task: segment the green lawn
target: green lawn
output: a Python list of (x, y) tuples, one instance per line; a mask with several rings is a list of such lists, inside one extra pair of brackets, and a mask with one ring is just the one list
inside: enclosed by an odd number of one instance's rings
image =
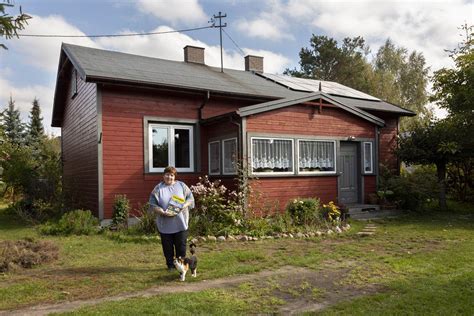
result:
[[(474, 273), (474, 206), (457, 205), (449, 212), (435, 212), (422, 216), (412, 216), (375, 222), (378, 228), (375, 236), (360, 238), (355, 234), (365, 223), (354, 222), (350, 233), (320, 239), (292, 240), (269, 240), (254, 242), (217, 243), (198, 245), (199, 275), (197, 279), (189, 278), (188, 282), (196, 282), (288, 266), (304, 267), (320, 277), (334, 278), (334, 284), (309, 279), (290, 281), (280, 277), (248, 282), (225, 289), (207, 289), (192, 293), (167, 294), (149, 298), (141, 298), (103, 304), (78, 310), (73, 314), (252, 314), (277, 312), (303, 298), (307, 304), (330, 302), (320, 313), (326, 314), (451, 315), (474, 315)], [(156, 239), (149, 242), (121, 242), (104, 235), (76, 237), (40, 237), (33, 228), (21, 225), (10, 216), (0, 213), (0, 240), (19, 239), (25, 236), (53, 241), (61, 248), (58, 261), (31, 269), (0, 275), (0, 310), (13, 309), (43, 303), (92, 298), (136, 291), (159, 285), (177, 285), (176, 275), (165, 272), (160, 243)], [(343, 296), (349, 292), (353, 296)]]

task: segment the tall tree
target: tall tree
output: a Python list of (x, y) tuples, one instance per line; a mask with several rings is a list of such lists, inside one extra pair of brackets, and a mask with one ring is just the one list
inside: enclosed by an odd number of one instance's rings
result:
[(299, 54), (300, 60), (300, 69), (286, 69), (284, 73), (292, 76), (322, 80), (334, 81), (375, 96), (413, 111), (419, 115), (413, 118), (403, 118), (401, 124), (401, 130), (408, 130), (420, 122), (426, 126), (432, 117), (432, 111), (426, 107), (428, 99), (426, 90), (428, 79), (428, 67), (422, 54), (415, 51), (410, 53), (406, 48), (398, 47), (388, 40), (380, 47), (371, 63), (367, 59), (370, 50), (362, 37), (345, 38), (340, 46), (335, 39), (324, 36), (313, 35), (310, 40), (310, 47), (301, 49)]
[(382, 99), (413, 111), (418, 115), (413, 118), (402, 118), (401, 123), (401, 131), (412, 130), (417, 124), (428, 125), (433, 117), (432, 110), (427, 107), (428, 97), (427, 88), (429, 67), (426, 67), (426, 62), (423, 54), (414, 51), (409, 54), (406, 48), (398, 47), (389, 39), (380, 47), (373, 62), (374, 72), (373, 89), (372, 94)]
[(28, 137), (30, 142), (36, 142), (42, 139), (44, 135), (43, 119), (41, 116), (41, 108), (40, 110), (39, 100), (35, 97), (32, 104), (32, 108), (30, 112), (29, 121), (27, 128)]
[(15, 145), (21, 145), (24, 141), (24, 124), (21, 122), (19, 110), (15, 108), (15, 103), (11, 96), (9, 102), (9, 103), (7, 108), (2, 112), (2, 116), (4, 128), (5, 135), (8, 141)]
[[(18, 37), (18, 31), (24, 29), (28, 22), (28, 20), (32, 17), (22, 12), (21, 5), (20, 8), (20, 15), (11, 15), (5, 12), (6, 7), (14, 7), (10, 0), (4, 0), (0, 5), (0, 36), (6, 39), (10, 39), (14, 37)], [(0, 48), (7, 49), (6, 45), (0, 42)]]
[(339, 46), (337, 41), (326, 36), (318, 36), (313, 34), (310, 40), (310, 48), (302, 48), (299, 54), (300, 60), (300, 70), (294, 69), (286, 69), (284, 73), (292, 76), (337, 82), (366, 92), (370, 85), (366, 77), (370, 77), (370, 65), (367, 61), (367, 56), (370, 50), (362, 37), (344, 38), (342, 45)]

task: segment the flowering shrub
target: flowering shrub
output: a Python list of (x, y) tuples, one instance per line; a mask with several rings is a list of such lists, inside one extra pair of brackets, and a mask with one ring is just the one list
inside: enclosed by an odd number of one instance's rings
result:
[(242, 224), (242, 210), (240, 200), (243, 196), (234, 191), (230, 191), (218, 181), (211, 182), (207, 176), (199, 178), (200, 182), (190, 188), (194, 196), (196, 203), (196, 207), (191, 218), (190, 229), (193, 233), (200, 235), (221, 234), (225, 234), (223, 235), (238, 233)]
[(309, 225), (316, 224), (319, 219), (319, 213), (320, 203), (319, 199), (313, 199), (309, 198), (305, 199), (301, 199), (297, 198), (287, 204), (286, 211), (292, 219), (294, 225)]
[(323, 218), (334, 224), (340, 222), (341, 212), (338, 206), (333, 203), (335, 202), (331, 201), (330, 200), (329, 204), (324, 204), (321, 210), (321, 214)]

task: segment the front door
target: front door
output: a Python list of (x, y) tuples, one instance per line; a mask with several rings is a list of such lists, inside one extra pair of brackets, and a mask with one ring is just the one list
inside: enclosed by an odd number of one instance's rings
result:
[(340, 157), (341, 165), (341, 169), (342, 173), (339, 180), (340, 181), (339, 202), (345, 204), (357, 203), (359, 194), (358, 190), (359, 176), (357, 158), (357, 144), (352, 142), (341, 142), (340, 151), (341, 159)]

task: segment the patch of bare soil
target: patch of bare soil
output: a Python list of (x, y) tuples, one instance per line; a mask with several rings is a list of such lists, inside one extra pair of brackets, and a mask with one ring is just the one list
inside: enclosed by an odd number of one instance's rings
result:
[(287, 266), (273, 271), (268, 270), (254, 274), (244, 275), (212, 280), (203, 280), (199, 282), (187, 283), (173, 283), (137, 292), (95, 299), (65, 302), (57, 304), (44, 304), (18, 310), (0, 311), (0, 315), (46, 315), (53, 312), (57, 313), (71, 311), (79, 308), (98, 304), (106, 302), (117, 301), (140, 297), (151, 297), (169, 293), (194, 292), (216, 288), (233, 288), (243, 283), (250, 282), (259, 286), (271, 287), (271, 295), (287, 302), (274, 312), (285, 314), (296, 314), (307, 311), (314, 311), (322, 309), (341, 301), (377, 292), (383, 289), (379, 286), (370, 286), (363, 288), (342, 284), (341, 280), (347, 275), (348, 271), (326, 271), (316, 271), (304, 268)]

